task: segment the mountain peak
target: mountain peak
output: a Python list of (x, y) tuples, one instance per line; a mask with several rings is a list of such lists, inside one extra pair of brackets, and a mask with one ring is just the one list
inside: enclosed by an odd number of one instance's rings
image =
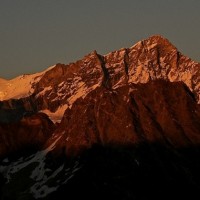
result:
[(91, 51), (88, 55), (87, 53), (86, 57), (85, 55), (84, 58), (92, 58), (97, 56), (98, 54), (96, 50)]
[(134, 49), (137, 51), (138, 49), (145, 50), (145, 52), (150, 51), (152, 49), (157, 49), (161, 54), (165, 53), (164, 54), (168, 53), (172, 51), (178, 51), (176, 47), (166, 38), (161, 35), (153, 35), (149, 37), (138, 42), (130, 48), (131, 50)]
[[(1, 96), (0, 100), (6, 100), (10, 98), (20, 98), (34, 93), (39, 97), (38, 91), (41, 95), (41, 98), (48, 98), (43, 101), (48, 103), (43, 104), (46, 105), (41, 109), (49, 109), (50, 105), (52, 105), (51, 101), (55, 102), (55, 111), (60, 104), (57, 100), (55, 91), (60, 91), (60, 95), (58, 99), (64, 101), (73, 102), (70, 100), (73, 95), (79, 96), (92, 90), (103, 83), (106, 83), (111, 88), (116, 88), (122, 85), (132, 83), (146, 83), (152, 80), (161, 79), (168, 80), (172, 82), (183, 81), (195, 94), (200, 104), (200, 95), (198, 82), (199, 64), (186, 57), (179, 53), (176, 47), (167, 39), (161, 35), (153, 35), (139, 42), (130, 48), (122, 48), (102, 56), (98, 54), (96, 50), (93, 51), (76, 62), (68, 65), (62, 64), (58, 64), (49, 68), (40, 74), (35, 74), (33, 78), (29, 80), (33, 75), (29, 75), (26, 77), (28, 90), (22, 94), (21, 89), (18, 87), (24, 78), (23, 79), (15, 78), (16, 81), (8, 84), (0, 80), (0, 92)], [(13, 94), (17, 94), (14, 97)], [(66, 95), (66, 90), (68, 91)]]
[(150, 45), (154, 44), (156, 47), (156, 45), (160, 47), (161, 47), (161, 46), (165, 48), (169, 48), (169, 47), (177, 50), (177, 48), (166, 38), (161, 35), (153, 35), (148, 38), (142, 41), (148, 45)]
[(148, 38), (146, 39), (149, 40), (153, 40), (151, 39), (156, 40), (169, 40), (163, 36), (159, 34), (154, 34), (156, 35), (152, 35)]
[(161, 35), (157, 34), (156, 35), (152, 35), (149, 37), (143, 40), (150, 41), (151, 41), (155, 43), (155, 42), (160, 43), (167, 43), (171, 44), (171, 42), (165, 37)]

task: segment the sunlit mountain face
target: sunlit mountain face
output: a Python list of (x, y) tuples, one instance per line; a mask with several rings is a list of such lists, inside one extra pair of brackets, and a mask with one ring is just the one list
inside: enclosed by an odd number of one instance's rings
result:
[(95, 50), (76, 63), (64, 64), (57, 64), (42, 72), (30, 75), (22, 75), (11, 80), (0, 79), (0, 195), (2, 200), (49, 199), (106, 199), (135, 200), (158, 199), (200, 199), (200, 179), (200, 65), (181, 53), (166, 39), (159, 35), (155, 35), (128, 48), (123, 48), (105, 55), (99, 55)]

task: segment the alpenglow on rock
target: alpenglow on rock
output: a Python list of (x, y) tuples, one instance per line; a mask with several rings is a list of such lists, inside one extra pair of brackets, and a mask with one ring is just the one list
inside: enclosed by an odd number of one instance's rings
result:
[[(0, 84), (1, 91), (0, 92), (2, 102), (10, 99), (19, 99), (25, 97), (30, 97), (31, 101), (36, 102), (36, 106), (30, 109), (43, 112), (49, 115), (52, 120), (60, 122), (65, 110), (69, 107), (79, 98), (84, 98), (89, 92), (102, 85), (108, 88), (113, 89), (132, 83), (146, 83), (152, 80), (161, 79), (168, 80), (171, 82), (177, 82), (181, 81), (185, 83), (194, 94), (198, 103), (200, 103), (200, 64), (183, 55), (166, 39), (159, 35), (155, 35), (145, 40), (141, 41), (129, 48), (123, 48), (103, 56), (94, 51), (77, 62), (66, 65), (62, 64), (58, 64), (37, 75), (29, 75), (21, 77), (8, 81), (1, 81)], [(27, 90), (22, 92), (23, 87), (18, 87), (16, 86), (25, 83)], [(7, 87), (12, 88), (14, 83), (15, 87), (15, 95), (13, 96), (13, 91), (8, 90)], [(30, 82), (25, 81), (26, 79)]]
[[(70, 141), (69, 136), (71, 131), (76, 130), (74, 134), (78, 134), (78, 138), (87, 138), (83, 133), (87, 134), (88, 127), (78, 127), (82, 122), (72, 124), (71, 130), (66, 129), (70, 120), (66, 120), (66, 113), (69, 118), (71, 112), (71, 118), (75, 117), (73, 122), (77, 121), (77, 113), (71, 108), (76, 107), (77, 112), (83, 112), (86, 123), (91, 120), (85, 113), (92, 101), (89, 97), (92, 95), (96, 102), (102, 102), (107, 105), (109, 101), (108, 99), (106, 104), (103, 99), (101, 100), (103, 93), (99, 96), (93, 95), (106, 90), (112, 93), (121, 91), (121, 88), (130, 88), (131, 94), (139, 88), (132, 85), (147, 84), (156, 81), (182, 82), (187, 86), (198, 103), (200, 103), (200, 64), (193, 61), (189, 58), (183, 55), (166, 39), (159, 35), (156, 35), (139, 42), (130, 48), (123, 48), (103, 56), (94, 51), (89, 54), (82, 59), (68, 65), (62, 64), (57, 64), (49, 68), (43, 72), (31, 75), (24, 75), (9, 81), (1, 79), (0, 82), (1, 93), (0, 112), (0, 121), (7, 122), (17, 121), (32, 113), (46, 113), (54, 123), (61, 123), (55, 131), (54, 135), (59, 136), (60, 132), (66, 132), (65, 136), (65, 140)], [(86, 146), (91, 145), (99, 141), (103, 142), (102, 135), (108, 135), (114, 131), (112, 127), (110, 132), (102, 130), (102, 124), (98, 122), (101, 111), (102, 112), (101, 103), (97, 106), (100, 111), (90, 111), (91, 116), (97, 120), (95, 124), (98, 134), (90, 130), (88, 142), (82, 139), (79, 145)], [(131, 131), (128, 135), (122, 135), (122, 137), (128, 137), (127, 141), (137, 141)], [(161, 87), (157, 86), (151, 91), (157, 93), (162, 92)], [(86, 98), (91, 100), (82, 101), (83, 106), (77, 105), (81, 100)], [(126, 92), (122, 98), (129, 98), (130, 92)], [(110, 111), (111, 115), (116, 117), (117, 113)], [(83, 129), (82, 132), (83, 136), (76, 131)], [(131, 120), (133, 118), (129, 116), (127, 119)], [(125, 126), (131, 127), (130, 123)], [(160, 103), (165, 104), (161, 99)], [(160, 85), (166, 85), (161, 82)], [(95, 102), (91, 107), (96, 105)], [(21, 87), (24, 83), (25, 87)], [(111, 99), (115, 97), (111, 95)], [(51, 142), (51, 138), (47, 143)], [(67, 144), (64, 141), (64, 146)], [(72, 139), (74, 136), (70, 136)]]

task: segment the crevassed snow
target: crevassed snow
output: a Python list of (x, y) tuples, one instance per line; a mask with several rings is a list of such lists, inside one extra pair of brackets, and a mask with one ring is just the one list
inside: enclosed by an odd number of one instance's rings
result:
[(37, 83), (42, 77), (45, 73), (54, 67), (55, 67), (55, 65), (48, 68), (48, 69), (42, 72), (29, 75), (22, 75), (10, 80), (8, 80), (0, 79), (0, 101), (11, 99), (17, 99), (29, 96), (33, 93), (33, 87), (32, 89), (33, 84)]

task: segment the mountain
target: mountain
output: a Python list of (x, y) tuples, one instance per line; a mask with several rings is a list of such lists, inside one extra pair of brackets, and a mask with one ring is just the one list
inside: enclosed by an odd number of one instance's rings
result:
[[(194, 94), (199, 103), (200, 88), (199, 81), (200, 74), (199, 69), (200, 65), (189, 58), (183, 55), (166, 39), (161, 36), (157, 35), (139, 42), (130, 48), (117, 50), (104, 56), (100, 55), (95, 51), (84, 57), (83, 59), (69, 65), (57, 64), (46, 71), (38, 74), (24, 76), (8, 81), (6, 89), (4, 84), (1, 84), (0, 89), (5, 88), (4, 93), (10, 93), (1, 97), (1, 98), (5, 103), (11, 99), (18, 99), (24, 97), (30, 97), (32, 101), (36, 102), (35, 107), (29, 108), (30, 110), (39, 111), (46, 113), (55, 121), (60, 121), (67, 107), (71, 107), (74, 102), (80, 97), (84, 98), (89, 92), (102, 85), (108, 88), (114, 89), (120, 86), (132, 83), (146, 83), (151, 80), (162, 79), (172, 82), (176, 82), (181, 81), (185, 83)], [(20, 87), (16, 87), (16, 85), (24, 85), (23, 89)], [(12, 89), (8, 90), (10, 84)]]
[[(23, 75), (11, 80), (0, 79), (0, 141), (1, 145), (0, 152), (1, 162), (0, 166), (2, 191), (1, 199), (61, 199), (63, 195), (70, 199), (78, 198), (81, 193), (83, 198), (96, 199), (110, 198), (121, 199), (153, 199), (188, 198), (200, 197), (198, 193), (200, 186), (200, 175), (199, 171), (200, 163), (199, 147), (200, 141), (200, 64), (183, 55), (166, 39), (159, 35), (155, 35), (138, 43), (131, 47), (118, 50), (103, 56), (94, 51), (75, 63), (66, 64), (57, 64), (40, 73), (29, 75)], [(21, 183), (16, 183), (23, 177)]]

